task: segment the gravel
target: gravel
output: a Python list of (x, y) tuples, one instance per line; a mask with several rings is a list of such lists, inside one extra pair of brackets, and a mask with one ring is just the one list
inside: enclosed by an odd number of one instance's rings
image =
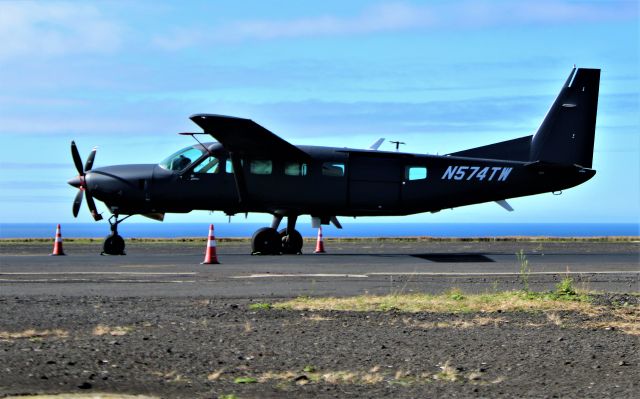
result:
[[(214, 398), (232, 394), (239, 398), (372, 397), (637, 397), (640, 379), (639, 337), (614, 327), (607, 328), (608, 313), (592, 316), (572, 312), (472, 314), (431, 313), (250, 310), (251, 299), (170, 298), (38, 297), (0, 297), (0, 346), (0, 395), (72, 392), (100, 392), (142, 394), (173, 398)], [(595, 299), (599, 306), (616, 307), (638, 305), (638, 296), (602, 294)]]

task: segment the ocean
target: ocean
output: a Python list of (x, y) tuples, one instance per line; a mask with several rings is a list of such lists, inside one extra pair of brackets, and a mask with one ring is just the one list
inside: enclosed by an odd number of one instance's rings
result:
[[(333, 226), (323, 226), (323, 236), (328, 237), (397, 237), (420, 236), (445, 237), (482, 237), (527, 236), (580, 237), (609, 236), (640, 236), (640, 224), (634, 223), (462, 223), (344, 223), (341, 231)], [(124, 223), (119, 225), (119, 233), (126, 238), (165, 238), (188, 237), (207, 237), (209, 223)], [(0, 223), (0, 238), (49, 238), (55, 235), (56, 224), (43, 223)], [(62, 237), (75, 238), (90, 238), (107, 236), (110, 230), (107, 223), (72, 223), (62, 224)], [(216, 223), (215, 228), (215, 237), (251, 237), (253, 232), (264, 225), (259, 223)], [(315, 237), (318, 231), (310, 227), (309, 223), (301, 223), (296, 227), (304, 237)], [(280, 227), (286, 227), (284, 222)]]

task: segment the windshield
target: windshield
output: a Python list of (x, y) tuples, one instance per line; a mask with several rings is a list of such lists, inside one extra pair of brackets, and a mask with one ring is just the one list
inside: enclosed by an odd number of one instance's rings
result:
[(173, 154), (165, 159), (159, 164), (162, 168), (173, 171), (180, 171), (184, 169), (188, 166), (194, 161), (199, 158), (204, 154), (204, 150), (192, 147), (187, 147)]

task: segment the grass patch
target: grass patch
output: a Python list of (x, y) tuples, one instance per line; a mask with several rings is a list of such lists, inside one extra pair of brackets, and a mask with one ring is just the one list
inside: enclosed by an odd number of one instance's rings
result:
[(134, 330), (129, 326), (106, 326), (100, 324), (93, 329), (92, 334), (95, 336), (101, 336), (105, 335), (116, 336), (122, 336), (127, 334)]
[[(555, 291), (543, 293), (536, 292), (514, 291), (479, 294), (463, 294), (455, 290), (438, 295), (423, 294), (419, 293), (384, 295), (364, 295), (349, 297), (322, 297), (318, 298), (302, 297), (273, 304), (273, 309), (312, 311), (393, 312), (414, 313), (422, 312), (431, 313), (463, 313), (468, 314), (479, 313), (475, 317), (432, 322), (416, 321), (409, 316), (402, 317), (402, 322), (407, 326), (424, 329), (432, 329), (445, 328), (460, 329), (484, 327), (498, 327), (509, 321), (503, 317), (496, 317), (495, 313), (520, 312), (544, 312), (547, 319), (546, 323), (528, 324), (529, 327), (539, 327), (550, 324), (562, 328), (594, 328), (621, 332), (629, 335), (640, 336), (640, 305), (627, 305), (615, 308), (594, 305), (589, 295), (577, 291), (573, 286), (573, 281), (568, 277), (557, 284)], [(579, 313), (587, 317), (578, 322), (570, 317), (564, 317), (562, 312)]]
[(594, 308), (591, 304), (587, 295), (566, 295), (559, 293), (542, 293), (515, 291), (481, 294), (472, 294), (464, 295), (459, 292), (452, 291), (439, 295), (432, 295), (419, 293), (392, 295), (365, 295), (341, 298), (333, 297), (316, 298), (302, 297), (291, 300), (273, 304), (274, 309), (308, 310), (375, 311), (424, 312), (443, 313), (496, 312), (533, 311), (557, 311), (562, 310), (588, 312)]
[(388, 377), (378, 371), (380, 369), (367, 372), (359, 371), (351, 371), (343, 370), (318, 372), (313, 368), (314, 371), (306, 371), (302, 374), (291, 371), (276, 372), (272, 371), (263, 373), (258, 379), (261, 382), (277, 381), (297, 384), (302, 385), (310, 383), (325, 383), (333, 385), (370, 385), (382, 382)]
[(523, 286), (524, 291), (529, 292), (529, 279), (531, 271), (530, 265), (528, 260), (523, 250), (521, 250), (515, 254), (519, 265), (519, 278)]
[(565, 277), (556, 285), (556, 289), (555, 294), (559, 297), (568, 298), (572, 298), (578, 295), (574, 287), (573, 283), (573, 279), (569, 277)]
[(465, 298), (462, 291), (458, 288), (452, 288), (447, 294), (450, 299), (456, 301), (461, 301), (465, 299)]
[(221, 375), (225, 372), (225, 369), (223, 367), (222, 369), (212, 372), (207, 375), (207, 380), (210, 381), (215, 381), (219, 379)]
[(238, 377), (234, 379), (234, 383), (239, 384), (246, 384), (257, 383), (258, 381), (259, 380), (253, 377)]
[(185, 384), (190, 384), (191, 380), (187, 378), (183, 375), (178, 373), (174, 370), (169, 372), (163, 372), (159, 371), (151, 372), (152, 375), (163, 378), (166, 382), (170, 383)]
[(612, 312), (613, 319), (604, 321), (589, 321), (584, 325), (588, 328), (595, 328), (609, 330), (619, 330), (629, 335), (640, 336), (640, 309), (637, 307), (627, 307), (616, 309)]
[(505, 318), (499, 317), (477, 316), (470, 320), (462, 319), (456, 319), (448, 321), (426, 322), (416, 321), (409, 318), (405, 318), (402, 320), (403, 324), (412, 327), (423, 329), (440, 329), (444, 328), (463, 329), (488, 326), (498, 327), (508, 322)]
[(60, 338), (66, 338), (69, 336), (69, 332), (65, 330), (59, 329), (50, 329), (42, 330), (30, 329), (14, 332), (4, 331), (0, 331), (0, 340), (30, 339), (39, 339), (51, 337)]
[(451, 366), (448, 361), (444, 365), (440, 366), (441, 371), (435, 374), (433, 378), (437, 380), (453, 382), (458, 381), (460, 377), (460, 374), (457, 369)]
[(249, 310), (268, 310), (272, 309), (272, 305), (269, 303), (253, 303), (248, 306)]
[[(376, 366), (367, 371), (361, 370), (317, 370), (301, 373), (294, 371), (268, 371), (261, 374), (257, 377), (257, 382), (262, 383), (276, 382), (281, 389), (293, 385), (320, 384), (338, 385), (365, 386), (382, 384), (408, 386), (431, 383), (435, 380), (445, 382), (469, 381), (474, 384), (486, 384), (488, 381), (483, 381), (482, 374), (476, 371), (465, 374), (447, 362), (440, 366), (440, 371), (434, 374), (433, 371), (411, 371), (382, 369), (380, 366)], [(497, 380), (491, 383), (501, 382)]]
[(328, 321), (335, 320), (334, 318), (322, 316), (317, 314), (313, 314), (309, 316), (305, 316), (304, 319), (311, 321), (318, 322), (324, 321)]

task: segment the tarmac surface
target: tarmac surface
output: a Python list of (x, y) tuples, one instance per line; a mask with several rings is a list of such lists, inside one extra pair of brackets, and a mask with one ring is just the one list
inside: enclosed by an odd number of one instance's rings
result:
[(478, 242), (425, 242), (364, 240), (360, 242), (326, 242), (327, 254), (312, 254), (313, 243), (306, 243), (303, 255), (250, 256), (248, 243), (225, 243), (218, 246), (219, 265), (202, 265), (204, 245), (200, 243), (128, 243), (126, 256), (99, 256), (100, 244), (65, 244), (66, 256), (50, 257), (51, 245), (44, 243), (0, 244), (0, 295), (135, 296), (161, 296), (165, 297), (202, 296), (218, 298), (234, 298), (316, 296), (339, 296), (363, 294), (386, 294), (396, 292), (417, 292), (438, 293), (454, 287), (470, 292), (521, 289), (521, 264), (515, 253), (522, 251), (528, 263), (528, 280), (533, 289), (542, 290), (551, 289), (562, 277), (571, 276), (580, 288), (591, 291), (616, 292), (640, 292), (640, 242), (534, 242), (512, 241)]

